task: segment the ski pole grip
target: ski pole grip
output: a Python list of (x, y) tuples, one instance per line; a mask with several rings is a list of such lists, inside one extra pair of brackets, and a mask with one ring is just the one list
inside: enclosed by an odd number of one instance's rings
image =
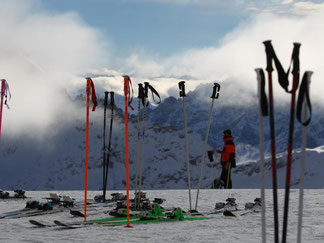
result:
[(214, 83), (212, 96), (210, 97), (213, 99), (218, 99), (219, 95), (220, 87), (221, 87), (218, 83)]
[(140, 83), (139, 85), (138, 83), (139, 88), (138, 86), (138, 99), (143, 99), (144, 90), (143, 86), (144, 85)]
[(180, 81), (178, 84), (180, 91), (179, 93), (180, 97), (185, 97), (186, 96), (185, 91), (185, 81)]
[(111, 100), (110, 99), (110, 104), (113, 108), (114, 104), (114, 92), (110, 92)]
[(144, 82), (143, 96), (142, 101), (143, 106), (147, 106), (149, 105), (148, 98), (149, 85), (150, 87), (149, 82)]
[(263, 43), (265, 46), (266, 58), (267, 64), (266, 71), (268, 72), (272, 72), (274, 70), (272, 66), (272, 62), (273, 56), (274, 51), (271, 43), (271, 40), (266, 40), (268, 41), (264, 41)]
[(257, 68), (255, 69), (257, 76), (257, 81), (261, 84), (257, 85), (261, 87), (258, 87), (260, 96), (259, 99), (259, 103), (260, 101), (262, 114), (264, 116), (268, 116), (268, 104), (267, 97), (265, 91), (265, 76), (262, 68)]
[(144, 97), (147, 98), (148, 98), (148, 92), (149, 86), (149, 82), (144, 82), (144, 86), (145, 84), (144, 89)]
[(108, 100), (108, 93), (110, 92), (106, 91), (103, 93), (105, 94), (104, 101), (104, 106), (107, 106)]
[(293, 63), (293, 67), (292, 74), (294, 75), (298, 75), (300, 71), (300, 67), (299, 56), (301, 43), (298, 43), (297, 42), (293, 43), (294, 46), (292, 56)]

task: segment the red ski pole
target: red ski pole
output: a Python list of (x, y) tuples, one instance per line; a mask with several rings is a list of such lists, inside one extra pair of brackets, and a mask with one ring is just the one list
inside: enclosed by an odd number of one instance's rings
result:
[(97, 104), (95, 90), (93, 82), (91, 79), (92, 78), (86, 78), (87, 82), (86, 87), (87, 100), (86, 117), (86, 138), (85, 157), (85, 180), (84, 185), (85, 183), (84, 202), (84, 221), (86, 221), (87, 200), (87, 188), (88, 168), (88, 160), (89, 142), (89, 116), (90, 90), (91, 87), (92, 91), (92, 101), (94, 105), (92, 109), (92, 111), (95, 111)]
[(278, 207), (277, 184), (277, 171), (276, 164), (277, 166), (276, 157), (276, 152), (275, 133), (274, 110), (272, 78), (272, 71), (274, 70), (272, 66), (273, 51), (270, 39), (269, 41), (264, 41), (265, 48), (267, 60), (267, 65), (266, 70), (268, 73), (268, 82), (269, 116), (270, 126), (271, 148), (271, 153), (272, 181), (273, 196), (274, 228), (274, 233), (275, 243), (279, 243), (279, 228), (278, 211)]
[(126, 188), (127, 208), (127, 223), (126, 227), (129, 228), (133, 228), (130, 224), (129, 217), (129, 153), (128, 134), (128, 107), (129, 105), (132, 110), (134, 110), (132, 106), (130, 105), (132, 101), (133, 97), (133, 91), (131, 81), (129, 77), (125, 75), (124, 78), (124, 86), (125, 106), (125, 149), (126, 177)]
[(2, 79), (1, 82), (1, 98), (0, 113), (0, 138), (1, 136), (1, 128), (2, 120), (3, 104), (3, 99), (5, 95), (5, 88), (6, 80)]
[(294, 43), (293, 59), (294, 61), (294, 69), (292, 70), (293, 78), (293, 85), (291, 93), (291, 100), (290, 115), (289, 130), (288, 147), (287, 162), (286, 179), (285, 192), (284, 211), (283, 224), (282, 239), (282, 243), (286, 243), (287, 233), (288, 220), (289, 202), (290, 185), (291, 171), (292, 157), (294, 128), (295, 110), (296, 91), (297, 91), (299, 83), (299, 51), (301, 44), (299, 43)]

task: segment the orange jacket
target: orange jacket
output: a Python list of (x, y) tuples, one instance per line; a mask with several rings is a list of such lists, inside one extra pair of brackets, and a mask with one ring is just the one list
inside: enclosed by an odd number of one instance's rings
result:
[(235, 146), (233, 141), (234, 139), (234, 137), (226, 137), (222, 140), (224, 141), (224, 145), (223, 150), (219, 153), (221, 153), (221, 162), (224, 166), (225, 165), (225, 163), (227, 168), (229, 163), (234, 163), (235, 159)]

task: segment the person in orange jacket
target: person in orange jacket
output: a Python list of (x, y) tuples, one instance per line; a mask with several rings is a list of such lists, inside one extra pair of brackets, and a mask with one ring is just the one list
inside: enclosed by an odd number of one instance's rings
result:
[(231, 130), (228, 129), (223, 131), (223, 139), (224, 143), (223, 150), (221, 150), (217, 149), (216, 151), (221, 154), (221, 159), (222, 171), (220, 179), (221, 179), (225, 189), (231, 189), (232, 187), (231, 173), (231, 169), (236, 167), (235, 149), (235, 145), (233, 141), (235, 139), (232, 136)]

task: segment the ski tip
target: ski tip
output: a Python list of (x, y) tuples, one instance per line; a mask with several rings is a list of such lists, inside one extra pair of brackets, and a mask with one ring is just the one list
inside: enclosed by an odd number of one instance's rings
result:
[(237, 216), (230, 211), (226, 210), (223, 212), (223, 213), (224, 216), (235, 217)]
[(54, 220), (54, 223), (58, 226), (70, 228), (72, 228), (72, 226), (57, 220)]
[(43, 224), (38, 221), (33, 220), (29, 220), (30, 223), (35, 226), (41, 227), (45, 227), (47, 226)]
[(70, 210), (70, 214), (74, 216), (81, 217), (83, 218), (84, 216), (84, 214), (79, 211), (75, 210)]

